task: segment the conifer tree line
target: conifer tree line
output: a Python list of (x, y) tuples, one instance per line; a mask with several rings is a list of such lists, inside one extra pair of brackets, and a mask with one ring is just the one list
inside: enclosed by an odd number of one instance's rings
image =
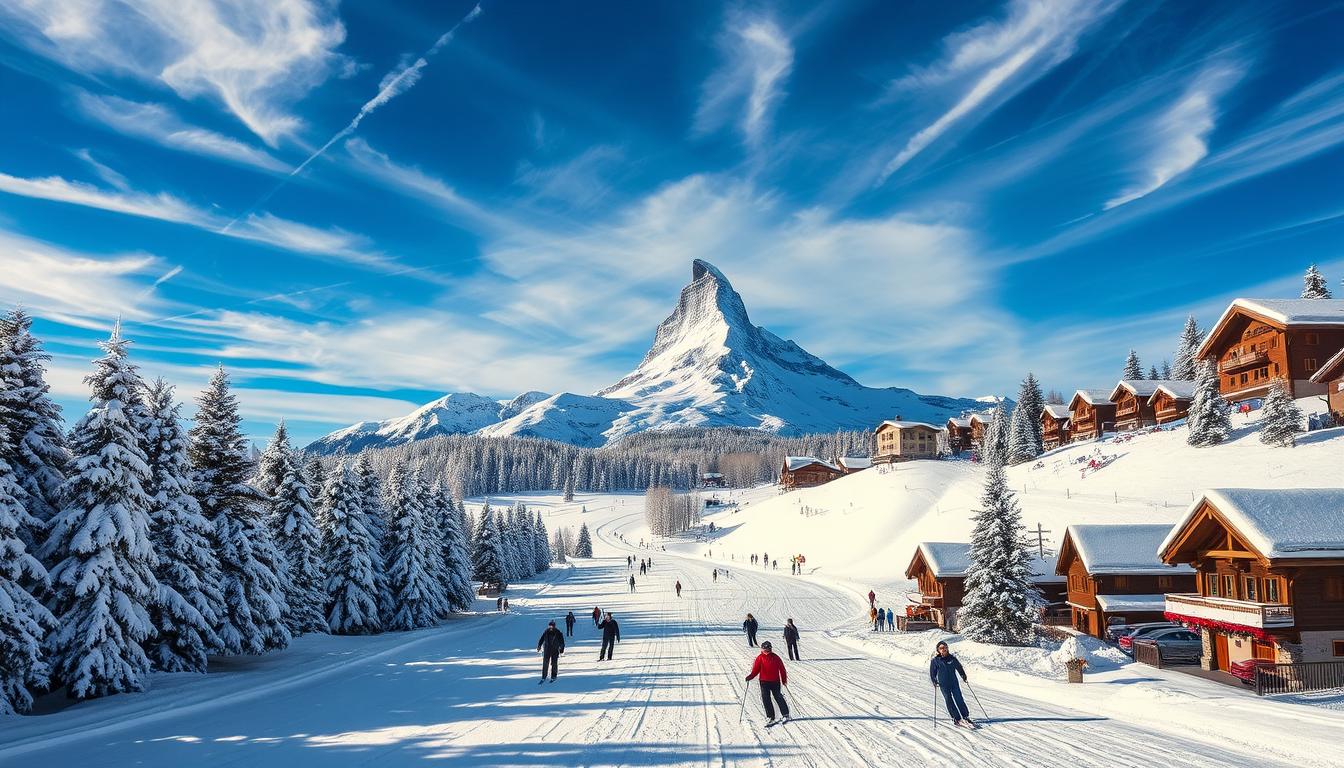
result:
[[(493, 509), (487, 499), (478, 514), (471, 540), (470, 560), (472, 577), (484, 583), (505, 586), (510, 582), (525, 579), (548, 570), (557, 557), (552, 548), (552, 539), (539, 512), (532, 513), (521, 501), (506, 509)], [(559, 556), (563, 559), (564, 551), (560, 547)], [(558, 541), (563, 547), (563, 534)]]
[(647, 490), (644, 499), (645, 519), (653, 536), (671, 536), (688, 530), (699, 522), (702, 506), (702, 502), (698, 494), (692, 493), (679, 494), (666, 487), (655, 487)]
[[(260, 459), (252, 462), (228, 374), (218, 369), (198, 399), (194, 426), (185, 431), (172, 386), (143, 379), (119, 326), (114, 328), (87, 378), (91, 406), (68, 430), (45, 382), (48, 356), (32, 333), (32, 319), (20, 309), (0, 317), (0, 715), (29, 711), (34, 694), (61, 689), (77, 700), (143, 689), (150, 671), (205, 672), (210, 655), (257, 654), (286, 647), (295, 636), (311, 632), (358, 634), (428, 626), (474, 603), (469, 526), (464, 508), (441, 479), (429, 478), (418, 462), (405, 462), (380, 475), (369, 456), (322, 465), (294, 451), (283, 422)], [(501, 520), (509, 576), (520, 579), (550, 565), (548, 535), (539, 517), (517, 508)]]

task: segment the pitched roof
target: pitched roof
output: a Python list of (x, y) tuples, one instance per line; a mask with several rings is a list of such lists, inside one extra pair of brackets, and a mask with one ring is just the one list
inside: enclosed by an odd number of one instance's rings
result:
[(1166, 524), (1081, 524), (1068, 526), (1065, 537), (1089, 573), (1151, 574), (1193, 573), (1189, 564), (1173, 567), (1164, 565), (1158, 556), (1158, 548), (1172, 529)]
[(903, 429), (923, 427), (936, 431), (940, 430), (941, 427), (922, 422), (889, 420), (885, 420), (879, 425), (878, 430), (885, 426), (891, 426), (899, 429)]
[(965, 429), (970, 427), (970, 418), (965, 418), (953, 417), (948, 419), (948, 423), (949, 423), (957, 427)]
[(1145, 594), (1143, 595), (1096, 595), (1097, 606), (1107, 613), (1126, 612), (1165, 612), (1165, 594)]
[(1050, 403), (1044, 405), (1043, 411), (1056, 419), (1068, 419), (1072, 415), (1067, 404), (1058, 404)]
[(1344, 558), (1344, 488), (1247, 489), (1243, 488), (1208, 489), (1188, 509), (1181, 521), (1171, 529), (1159, 548), (1159, 555), (1164, 555), (1195, 517), (1206, 500), (1241, 537), (1265, 559)]
[(1075, 392), (1073, 397), (1070, 402), (1071, 407), (1074, 400), (1081, 399), (1086, 403), (1093, 406), (1100, 405), (1108, 405), (1112, 404), (1110, 397), (1110, 391), (1099, 389), (1080, 389)]
[(823, 466), (836, 472), (841, 472), (842, 470), (829, 462), (814, 457), (800, 456), (786, 456), (784, 460), (785, 465), (788, 471), (795, 471), (811, 464), (817, 464)]
[(1236, 298), (1227, 308), (1202, 343), (1198, 351), (1198, 357), (1207, 357), (1212, 342), (1219, 337), (1229, 320), (1239, 312), (1249, 312), (1286, 327), (1299, 326), (1344, 327), (1344, 300), (1334, 299), (1260, 299)]
[(1181, 400), (1193, 400), (1195, 385), (1193, 381), (1177, 380), (1164, 380), (1155, 382), (1157, 385), (1149, 400), (1150, 405), (1159, 392), (1165, 392), (1174, 399)]
[(993, 422), (993, 412), (988, 413), (973, 413), (968, 419), (968, 424), (971, 422), (978, 421), (987, 425)]
[(1344, 349), (1342, 349), (1330, 358), (1310, 377), (1312, 382), (1325, 383), (1344, 375)]
[(871, 457), (840, 457), (836, 460), (836, 464), (846, 469), (864, 469), (872, 466), (872, 461)]
[(1160, 385), (1172, 383), (1167, 380), (1143, 379), (1135, 380), (1121, 379), (1110, 393), (1109, 397), (1112, 401), (1116, 401), (1122, 390), (1126, 390), (1141, 398), (1149, 398), (1154, 394)]
[(918, 547), (931, 572), (936, 578), (951, 577), (964, 577), (970, 563), (970, 544), (965, 542), (921, 542)]

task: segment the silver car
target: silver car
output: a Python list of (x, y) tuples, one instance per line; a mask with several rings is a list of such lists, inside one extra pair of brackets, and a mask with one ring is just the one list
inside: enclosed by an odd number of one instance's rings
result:
[(1186, 663), (1197, 664), (1203, 654), (1203, 643), (1200, 634), (1182, 627), (1152, 631), (1137, 641), (1158, 645), (1163, 663), (1171, 663), (1175, 664)]

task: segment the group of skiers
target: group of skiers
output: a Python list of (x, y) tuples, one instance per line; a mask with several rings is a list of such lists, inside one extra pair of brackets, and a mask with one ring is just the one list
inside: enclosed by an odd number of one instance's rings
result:
[(875, 606), (870, 607), (869, 617), (873, 630), (879, 632), (896, 630), (895, 619), (894, 614), (890, 608), (885, 609)]
[[(639, 560), (639, 571), (641, 576), (646, 575), (648, 571), (652, 569), (652, 557)], [(633, 570), (635, 559), (633, 556), (627, 556), (627, 566), (628, 570)]]
[[(537, 651), (543, 654), (542, 671), (540, 683), (546, 682), (549, 674), (549, 681), (554, 682), (558, 674), (558, 658), (565, 653), (565, 636), (572, 637), (576, 616), (571, 610), (564, 618), (566, 629), (565, 634), (559, 631), (554, 620), (550, 621), (540, 637), (537, 646)], [(603, 632), (598, 661), (611, 660), (614, 652), (614, 645), (620, 641), (619, 625), (609, 611), (604, 613), (595, 605), (592, 615), (595, 627)]]

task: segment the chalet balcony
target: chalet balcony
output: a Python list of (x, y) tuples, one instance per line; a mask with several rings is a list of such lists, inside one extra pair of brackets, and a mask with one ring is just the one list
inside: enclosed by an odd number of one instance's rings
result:
[(1269, 360), (1268, 353), (1263, 351), (1253, 351), (1232, 356), (1219, 362), (1218, 369), (1220, 373), (1227, 373), (1267, 365)]
[(1137, 413), (1139, 409), (1137, 404), (1126, 404), (1128, 405), (1123, 405), (1117, 408), (1117, 416), (1124, 416)]
[(1261, 629), (1285, 628), (1295, 626), (1294, 608), (1290, 605), (1261, 603), (1193, 594), (1166, 594), (1165, 612), (1195, 619), (1201, 619)]

